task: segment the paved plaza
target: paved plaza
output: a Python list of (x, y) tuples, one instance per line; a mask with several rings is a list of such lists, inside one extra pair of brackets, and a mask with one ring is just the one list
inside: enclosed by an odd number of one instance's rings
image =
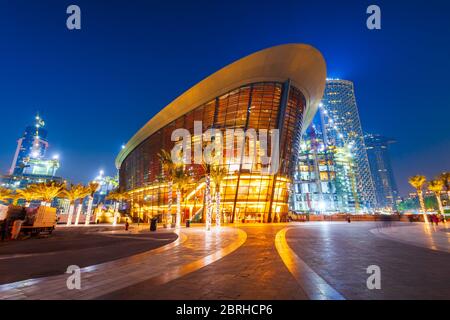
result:
[[(333, 300), (352, 299), (449, 299), (450, 236), (447, 226), (432, 227), (421, 223), (331, 222), (249, 225), (227, 227), (207, 233), (199, 226), (171, 231), (163, 230), (151, 234), (146, 228), (126, 232), (121, 228), (92, 228), (88, 231), (66, 228), (58, 229), (50, 239), (38, 239), (0, 244), (0, 299), (216, 299), (233, 300), (256, 299), (266, 300), (277, 299), (329, 299)], [(69, 275), (64, 273), (70, 263), (82, 267), (81, 290), (67, 290), (66, 282)], [(381, 271), (381, 290), (369, 290), (365, 282), (369, 276), (366, 271), (370, 265), (379, 266)]]
[[(450, 267), (450, 255), (448, 251), (450, 244), (450, 235), (444, 227), (436, 228), (431, 232), (427, 232), (422, 223), (413, 224), (401, 223), (380, 222), (378, 223), (362, 223), (308, 224), (300, 228), (293, 228), (287, 233), (288, 243), (302, 260), (307, 262), (309, 266), (347, 299), (450, 299), (450, 275), (448, 271)], [(381, 290), (367, 290), (366, 281), (368, 277), (367, 268), (372, 265), (379, 266), (381, 271)], [(447, 243), (447, 251), (438, 251), (430, 244), (433, 238)], [(391, 234), (399, 233), (396, 237), (388, 238), (384, 234), (380, 236), (376, 230)], [(421, 242), (421, 246), (408, 243), (411, 241)]]
[(122, 234), (123, 226), (114, 228), (110, 227), (58, 227), (51, 237), (18, 241), (12, 241), (4, 243), (0, 242), (0, 285), (29, 279), (62, 274), (66, 272), (68, 266), (76, 265), (82, 268), (130, 256), (163, 246), (176, 240), (177, 235), (173, 233), (139, 234)]

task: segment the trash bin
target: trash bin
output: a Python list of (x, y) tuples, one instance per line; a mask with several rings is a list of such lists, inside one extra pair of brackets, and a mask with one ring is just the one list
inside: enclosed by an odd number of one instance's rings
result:
[(150, 231), (156, 231), (157, 229), (157, 220), (159, 219), (155, 218), (152, 218), (151, 220), (150, 227)]
[(189, 228), (191, 223), (191, 220), (187, 219), (186, 222), (186, 228)]

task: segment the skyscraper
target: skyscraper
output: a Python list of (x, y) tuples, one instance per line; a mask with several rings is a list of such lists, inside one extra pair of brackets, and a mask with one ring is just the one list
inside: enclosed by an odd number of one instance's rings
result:
[(58, 155), (50, 159), (46, 157), (49, 144), (47, 140), (47, 132), (44, 128), (45, 124), (44, 120), (37, 114), (34, 124), (26, 127), (22, 137), (18, 138), (16, 151), (8, 175), (2, 178), (2, 184), (13, 189), (25, 187), (28, 183), (35, 183), (51, 181), (59, 181), (63, 179), (55, 176), (60, 164)]
[(380, 208), (387, 208), (396, 209), (396, 201), (398, 198), (398, 190), (393, 172), (389, 154), (389, 145), (396, 142), (396, 141), (377, 134), (365, 134), (365, 140), (372, 176), (374, 183), (377, 203)]
[(17, 143), (17, 147), (11, 167), (9, 173), (11, 175), (20, 175), (32, 171), (30, 161), (43, 159), (48, 148), (47, 131), (42, 128), (46, 125), (44, 121), (38, 114), (35, 119), (35, 124), (32, 126), (27, 126), (22, 136)]
[(361, 124), (354, 91), (354, 86), (351, 81), (336, 79), (328, 79), (322, 101), (321, 110), (322, 121), (324, 125), (324, 140), (327, 145), (332, 145), (341, 148), (348, 149), (353, 160), (355, 180), (358, 199), (356, 199), (356, 211), (360, 211), (373, 210), (376, 206), (375, 188), (373, 183)]

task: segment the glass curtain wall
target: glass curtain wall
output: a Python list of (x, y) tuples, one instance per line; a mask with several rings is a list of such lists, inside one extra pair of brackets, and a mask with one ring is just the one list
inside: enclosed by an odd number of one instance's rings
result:
[[(220, 189), (223, 217), (225, 221), (254, 222), (280, 221), (288, 212), (289, 189), (300, 142), (301, 129), (297, 124), (301, 121), (305, 105), (305, 99), (301, 92), (288, 83), (263, 82), (244, 86), (236, 89), (192, 110), (159, 130), (149, 137), (126, 158), (120, 169), (120, 185), (122, 190), (130, 193), (130, 206), (132, 215), (146, 222), (149, 218), (166, 213), (168, 208), (168, 183), (157, 155), (163, 149), (170, 151), (174, 146), (170, 136), (176, 128), (185, 128), (194, 136), (194, 121), (202, 121), (204, 131), (211, 128), (220, 129), (225, 137), (226, 129), (241, 129), (245, 131), (253, 128), (257, 134), (259, 129), (271, 130), (280, 128), (280, 169), (276, 175), (263, 174), (260, 158), (256, 157), (257, 161), (250, 163), (231, 163), (224, 158), (222, 165), (226, 168), (227, 174)], [(187, 219), (203, 214), (204, 194), (203, 166), (192, 164), (184, 168), (195, 178), (192, 183), (185, 187), (182, 196), (182, 218)], [(176, 193), (173, 189), (173, 202), (172, 213), (175, 214)], [(249, 153), (249, 144), (246, 142), (244, 155)], [(237, 155), (237, 144), (234, 145), (234, 154)], [(222, 154), (226, 155), (228, 150)]]

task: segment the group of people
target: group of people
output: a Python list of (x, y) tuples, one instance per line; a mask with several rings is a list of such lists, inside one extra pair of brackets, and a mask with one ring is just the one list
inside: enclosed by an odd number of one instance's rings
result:
[(429, 217), (429, 219), (431, 223), (436, 225), (437, 227), (439, 224), (439, 222), (445, 222), (445, 219), (443, 215), (431, 214)]

